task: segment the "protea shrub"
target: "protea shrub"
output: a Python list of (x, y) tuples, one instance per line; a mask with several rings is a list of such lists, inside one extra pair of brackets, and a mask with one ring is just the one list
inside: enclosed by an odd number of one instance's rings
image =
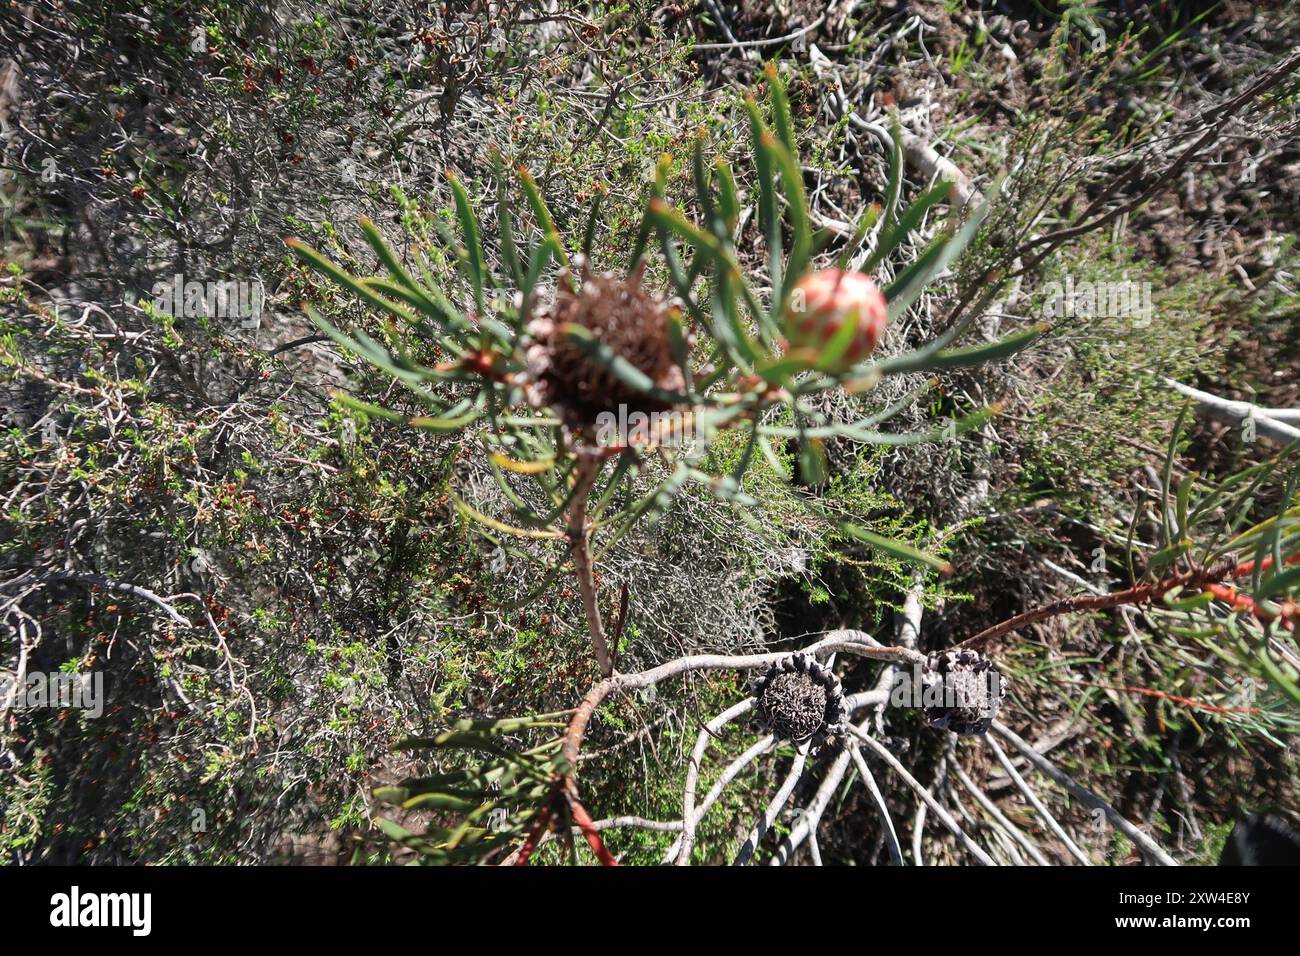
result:
[[(741, 191), (725, 157), (708, 161), (702, 136), (693, 153), (696, 221), (666, 203), (670, 161), (659, 162), (628, 262), (596, 272), (588, 261), (593, 236), (600, 233), (600, 193), (588, 214), (581, 249), (570, 252), (540, 191), (524, 168), (517, 177), (530, 215), (520, 217), (505, 164), (495, 157), (496, 227), (486, 242), (466, 185), (450, 177), (459, 236), (397, 195), (418, 225), (411, 254), (403, 262), (368, 220), (361, 227), (387, 275), (360, 279), (296, 239), (289, 244), (304, 263), (350, 290), (379, 315), (383, 344), (364, 331), (343, 332), (305, 305), (308, 314), (330, 336), (407, 387), (420, 415), (338, 394), (338, 402), (362, 414), (444, 432), (471, 432), (509, 503), (510, 513), (485, 515), (453, 495), (453, 503), (486, 535), (556, 542), (568, 548), (601, 671), (613, 668), (597, 603), (587, 502), (593, 493), (601, 503), (600, 532), (614, 539), (662, 512), (679, 488), (697, 482), (738, 510), (754, 507), (744, 488), (746, 471), (758, 457), (781, 469), (775, 448), (795, 441), (803, 474), (812, 474), (827, 439), (895, 444), (953, 437), (982, 424), (993, 410), (978, 409), (919, 434), (881, 432), (908, 403), (864, 409), (860, 421), (832, 418), (817, 397), (831, 389), (852, 388), (855, 403), (869, 402), (870, 386), (890, 374), (955, 368), (1009, 355), (1029, 343), (1042, 329), (1021, 331), (997, 342), (961, 348), (955, 342), (974, 316), (963, 316), (938, 340), (902, 355), (875, 357), (886, 322), (898, 320), (974, 238), (988, 207), (979, 207), (959, 229), (942, 229), (912, 264), (898, 263), (898, 279), (881, 290), (866, 274), (905, 247), (916, 225), (949, 198), (947, 183), (931, 188), (902, 210), (902, 147), (896, 143), (887, 206), (868, 209), (834, 267), (815, 261), (836, 240), (812, 229), (789, 104), (775, 69), (768, 71), (771, 126), (753, 99), (747, 100), (757, 175), (745, 202), (756, 204), (758, 225), (768, 244), (767, 296), (760, 296), (740, 263)], [(623, 409), (638, 417), (668, 411), (691, 421), (690, 443), (665, 442), (655, 427), (618, 442), (601, 442), (593, 425)], [(726, 430), (739, 430), (749, 452), (723, 476), (704, 471), (712, 438)], [(901, 560), (942, 568), (945, 563), (915, 547), (846, 523), (843, 531)], [(448, 256), (458, 264), (462, 288), (445, 291)], [(528, 495), (512, 487), (516, 482), (536, 482)], [(861, 249), (863, 272), (847, 271)]]

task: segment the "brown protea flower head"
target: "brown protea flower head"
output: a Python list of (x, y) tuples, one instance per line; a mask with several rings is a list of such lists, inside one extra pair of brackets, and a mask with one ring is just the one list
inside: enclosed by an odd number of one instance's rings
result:
[[(618, 413), (620, 404), (630, 413), (663, 411), (671, 405), (660, 398), (634, 389), (598, 362), (566, 334), (566, 326), (578, 325), (644, 374), (662, 391), (680, 393), (685, 389), (684, 375), (674, 359), (668, 327), (669, 304), (642, 288), (640, 267), (626, 278), (611, 273), (592, 274), (584, 257), (574, 257), (573, 267), (562, 275), (554, 303), (542, 307), (528, 325), (526, 389), (530, 400), (536, 407), (549, 407), (558, 413), (571, 431), (588, 435), (602, 412)], [(573, 282), (575, 267), (581, 281)]]
[(750, 692), (756, 701), (758, 722), (769, 732), (780, 739), (800, 742), (811, 740), (814, 746), (822, 744), (829, 737), (842, 732), (847, 710), (839, 678), (807, 654), (796, 653), (774, 664), (760, 676), (750, 681)]
[(834, 365), (833, 371), (843, 371), (867, 358), (875, 349), (884, 332), (888, 310), (884, 296), (873, 280), (864, 273), (831, 268), (807, 274), (798, 282), (792, 292), (785, 318), (785, 335), (792, 349), (804, 348), (819, 353), (831, 343), (847, 322), (855, 327), (847, 348)]
[(961, 736), (981, 735), (987, 732), (1006, 694), (1006, 687), (1000, 671), (990, 659), (976, 651), (968, 649), (956, 649), (929, 656), (923, 671), (923, 707), (926, 718), (932, 727), (949, 730)]

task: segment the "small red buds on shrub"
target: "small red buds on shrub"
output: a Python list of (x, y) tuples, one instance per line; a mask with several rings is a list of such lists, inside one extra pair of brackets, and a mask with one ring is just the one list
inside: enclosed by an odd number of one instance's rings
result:
[(871, 278), (860, 272), (847, 272), (833, 268), (805, 275), (793, 289), (785, 318), (785, 334), (792, 349), (807, 348), (821, 354), (836, 338), (846, 322), (854, 324), (855, 332), (843, 354), (831, 364), (833, 370), (843, 370), (864, 360), (876, 347), (883, 333), (887, 319), (887, 305), (883, 294)]

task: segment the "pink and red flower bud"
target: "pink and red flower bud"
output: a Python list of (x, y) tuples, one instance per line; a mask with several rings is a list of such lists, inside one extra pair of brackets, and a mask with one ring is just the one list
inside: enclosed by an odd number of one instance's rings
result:
[(820, 353), (835, 340), (846, 322), (854, 324), (855, 332), (847, 348), (834, 364), (835, 369), (845, 369), (862, 361), (872, 353), (882, 337), (887, 319), (887, 304), (883, 294), (871, 278), (860, 272), (847, 272), (833, 268), (805, 275), (793, 289), (785, 318), (785, 334), (792, 349), (807, 348)]

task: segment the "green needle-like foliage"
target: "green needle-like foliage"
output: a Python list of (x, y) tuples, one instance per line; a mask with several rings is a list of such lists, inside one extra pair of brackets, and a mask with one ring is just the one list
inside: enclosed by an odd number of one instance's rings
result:
[[(600, 460), (631, 459), (616, 475), (629, 482), (645, 471), (645, 457), (655, 455), (665, 464), (658, 487), (619, 513), (607, 513), (601, 523), (623, 533), (654, 504), (659, 511), (685, 480), (696, 478), (712, 437), (723, 429), (738, 429), (771, 460), (771, 442), (797, 439), (804, 476), (817, 476), (827, 439), (886, 444), (950, 439), (985, 422), (988, 409), (919, 433), (901, 434), (880, 431), (889, 413), (849, 422), (830, 420), (813, 399), (829, 389), (868, 390), (886, 375), (956, 368), (1004, 358), (1032, 343), (1043, 328), (1015, 332), (998, 342), (962, 347), (955, 344), (970, 315), (930, 344), (904, 354), (846, 365), (842, 360), (855, 330), (848, 321), (820, 347), (789, 348), (782, 327), (799, 282), (812, 268), (813, 252), (826, 242), (811, 226), (785, 90), (775, 70), (768, 70), (772, 126), (752, 99), (746, 101), (752, 132), (759, 221), (768, 246), (769, 296), (759, 296), (739, 263), (736, 234), (741, 204), (734, 173), (723, 158), (707, 161), (703, 139), (697, 140), (693, 162), (696, 220), (666, 202), (667, 159), (656, 170), (630, 270), (637, 282), (654, 245), (680, 305), (663, 311), (666, 334), (685, 387), (667, 390), (609, 341), (572, 321), (560, 328), (567, 351), (579, 350), (594, 372), (616, 388), (676, 414), (695, 436), (691, 444), (663, 440), (660, 432), (596, 449)], [(497, 224), (494, 253), (489, 257), (476, 211), (462, 183), (451, 179), (459, 237), (447, 236), (449, 254), (460, 264), (462, 290), (444, 291), (427, 260), (412, 272), (367, 221), (362, 230), (389, 274), (380, 278), (356, 278), (302, 242), (289, 240), (294, 253), (311, 268), (346, 288), (392, 323), (398, 337), (417, 338), (446, 359), (431, 366), (412, 360), (410, 348), (393, 353), (363, 333), (341, 331), (309, 309), (310, 316), (333, 340), (403, 383), (430, 411), (410, 424), (434, 430), (473, 430), (491, 455), (492, 467), (535, 479), (549, 508), (540, 510), (511, 493), (515, 514), (508, 519), (483, 515), (466, 506), (461, 511), (494, 532), (557, 537), (578, 478), (577, 457), (593, 450), (590, 436), (565, 425), (563, 415), (528, 400), (530, 323), (556, 295), (550, 285), (583, 283), (538, 186), (524, 168), (517, 177), (535, 229), (524, 229), (506, 188), (503, 165), (498, 159)], [(943, 229), (887, 289), (889, 319), (896, 322), (973, 241), (989, 207), (987, 199), (962, 225)], [(895, 161), (885, 191), (891, 209), (868, 263), (880, 263), (904, 245), (927, 215), (950, 195), (942, 182), (899, 211), (903, 166)], [(934, 566), (943, 562), (914, 548), (864, 532), (857, 537), (895, 556)], [(710, 486), (737, 507), (744, 507), (743, 468)], [(860, 245), (881, 213), (875, 206), (865, 213), (852, 245)], [(341, 398), (362, 413), (400, 419), (398, 413)], [(467, 313), (455, 307), (463, 288), (475, 306)], [(582, 245), (588, 246), (599, 212), (593, 208)], [(503, 274), (492, 273), (490, 262), (500, 262)]]

